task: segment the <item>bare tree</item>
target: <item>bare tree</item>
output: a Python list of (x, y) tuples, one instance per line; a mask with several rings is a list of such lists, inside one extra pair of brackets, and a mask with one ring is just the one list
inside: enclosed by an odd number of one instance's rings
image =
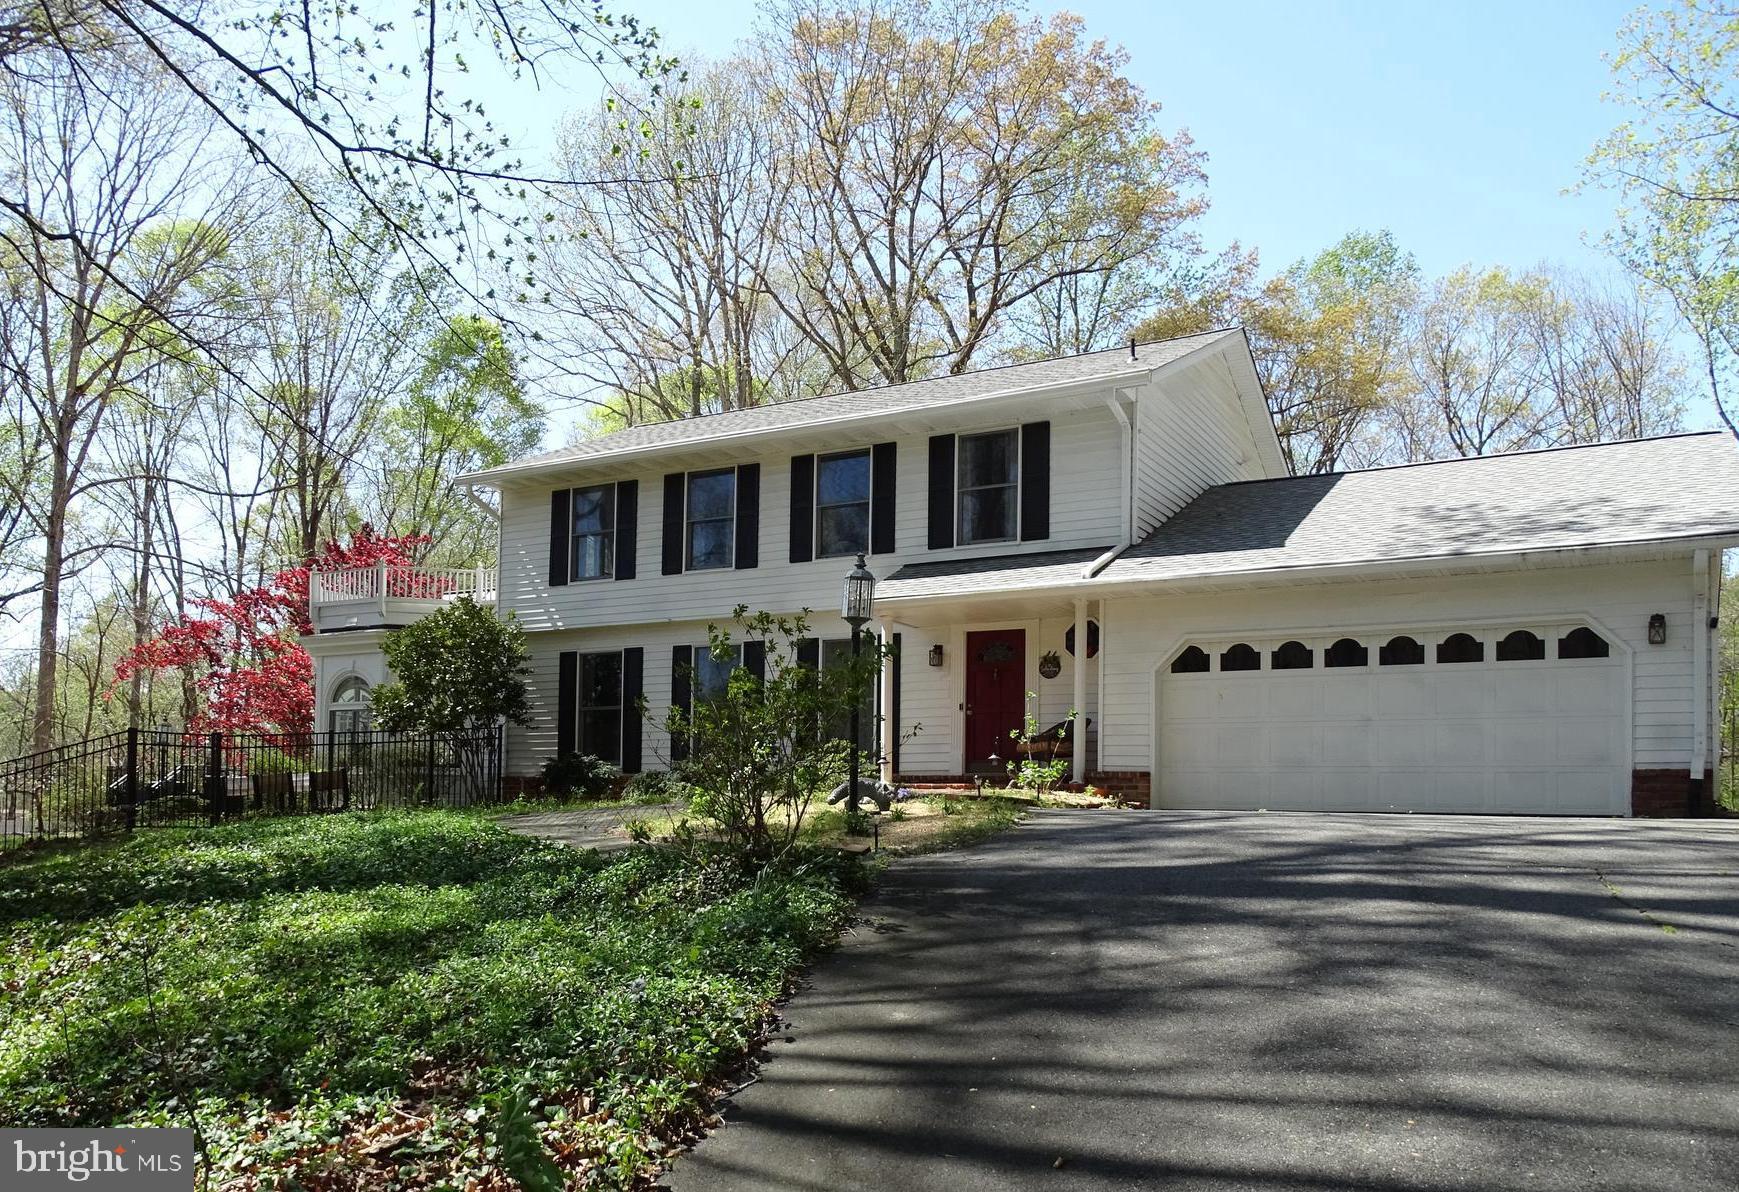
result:
[[(611, 425), (663, 420), (759, 404), (787, 373), (798, 338), (779, 334), (780, 317), (766, 283), (778, 242), (789, 173), (764, 97), (753, 83), (757, 68), (747, 60), (729, 60), (699, 70), (675, 92), (660, 125), (648, 129), (642, 175), (610, 188), (573, 191), (558, 206), (560, 231), (546, 269), (558, 332), (550, 338), (563, 364), (610, 396), (602, 417)], [(620, 109), (613, 106), (570, 122), (563, 130), (564, 169), (575, 177), (597, 173), (618, 155), (624, 120)]]
[(41, 550), (34, 741), (40, 749), (53, 743), (58, 629), (64, 581), (99, 544), (79, 541), (74, 509), (83, 497), (114, 481), (91, 468), (94, 450), (114, 403), (135, 392), (149, 369), (188, 351), (176, 328), (195, 326), (204, 305), (198, 282), (227, 248), (243, 191), (194, 155), (210, 129), (205, 114), (169, 89), (144, 82), (130, 63), (97, 54), (6, 89), (4, 142), (0, 144), (0, 173), (8, 190), (23, 196), (30, 214), (0, 228), (0, 241), (31, 284), (31, 334), (7, 340), (7, 364), (45, 458), (26, 513)]
[(1156, 128), (1156, 108), (1123, 73), (1123, 54), (1085, 39), (1080, 19), (1064, 13), (1047, 22), (1021, 19), (985, 0), (886, 0), (838, 11), (810, 0), (792, 0), (771, 10), (765, 36), (769, 91), (792, 155), (793, 179), (769, 292), (824, 359), (836, 385), (848, 387), (912, 380), (934, 370), (963, 372), (997, 343), (1010, 309), (1074, 277), (1109, 276), (1201, 211), (1201, 202), (1185, 196), (1200, 180), (1199, 159), (1184, 136), (1168, 140)]

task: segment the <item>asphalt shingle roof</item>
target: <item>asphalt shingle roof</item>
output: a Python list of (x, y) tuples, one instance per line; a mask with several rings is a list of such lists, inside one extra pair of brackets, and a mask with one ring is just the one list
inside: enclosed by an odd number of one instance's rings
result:
[(1342, 473), (1230, 484), (1209, 489), (1100, 573), (1105, 581), (1157, 580), (1292, 568), (1623, 544), (1739, 533), (1739, 448), (1725, 432), (1702, 433)]
[(1041, 588), (1078, 582), (1085, 567), (1114, 545), (1099, 547), (908, 564), (902, 567), (877, 586), (877, 599), (1006, 592), (1018, 588)]
[(1087, 582), (1081, 576), (1103, 548), (1031, 553), (906, 565), (882, 583), (877, 597), (910, 598), (974, 595), (1071, 586), (1202, 578), (1279, 570), (1730, 536), (1739, 537), (1739, 446), (1724, 432), (1701, 433), (1331, 474), (1234, 483), (1209, 489)]
[(1026, 390), (1145, 373), (1240, 332), (1227, 329), (1137, 346), (1133, 361), (1128, 346), (1080, 355), (993, 368), (879, 388), (840, 393), (679, 420), (632, 427), (551, 452), (530, 456), (475, 475), (483, 476), (662, 447), (695, 444), (746, 434), (762, 433), (845, 419), (869, 418)]

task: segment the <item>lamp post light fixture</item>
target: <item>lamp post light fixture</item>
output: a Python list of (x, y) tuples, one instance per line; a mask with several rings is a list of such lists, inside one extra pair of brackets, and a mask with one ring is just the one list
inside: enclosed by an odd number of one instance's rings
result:
[[(862, 627), (871, 619), (876, 580), (866, 567), (864, 554), (859, 553), (853, 570), (845, 578), (842, 595), (841, 616), (852, 629), (851, 652), (855, 677), (861, 650)], [(854, 688), (850, 720), (850, 760), (846, 806), (848, 817), (855, 817), (858, 810), (859, 780), (859, 747), (861, 727), (861, 700)]]

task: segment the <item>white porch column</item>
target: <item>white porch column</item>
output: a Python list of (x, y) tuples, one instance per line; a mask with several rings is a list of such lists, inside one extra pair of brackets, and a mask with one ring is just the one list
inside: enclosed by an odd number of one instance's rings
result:
[(879, 676), (880, 690), (879, 706), (881, 711), (879, 741), (880, 764), (879, 775), (882, 782), (891, 784), (894, 779), (893, 754), (898, 728), (894, 718), (894, 669), (886, 654), (893, 646), (893, 632), (891, 619), (884, 615), (880, 618), (879, 629), (880, 642), (883, 652), (883, 660)]
[(1085, 782), (1087, 756), (1086, 725), (1086, 675), (1088, 648), (1087, 599), (1077, 597), (1074, 601), (1074, 630), (1075, 654), (1072, 662), (1073, 692), (1073, 709), (1078, 715), (1070, 730), (1074, 739), (1071, 748), (1071, 773), (1073, 783)]

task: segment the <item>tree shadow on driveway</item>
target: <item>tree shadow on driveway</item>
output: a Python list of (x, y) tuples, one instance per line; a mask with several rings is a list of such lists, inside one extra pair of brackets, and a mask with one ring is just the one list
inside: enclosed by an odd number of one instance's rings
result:
[(1739, 1172), (1739, 825), (1456, 817), (1053, 812), (973, 850), (898, 863), (866, 911), (881, 929), (859, 931), (821, 965), (788, 1010), (796, 1043), (776, 1043), (759, 1081), (734, 1099), (725, 1127), (676, 1164), (668, 1180), (677, 1189), (1160, 1187), (1171, 1189), (1733, 1189)]

